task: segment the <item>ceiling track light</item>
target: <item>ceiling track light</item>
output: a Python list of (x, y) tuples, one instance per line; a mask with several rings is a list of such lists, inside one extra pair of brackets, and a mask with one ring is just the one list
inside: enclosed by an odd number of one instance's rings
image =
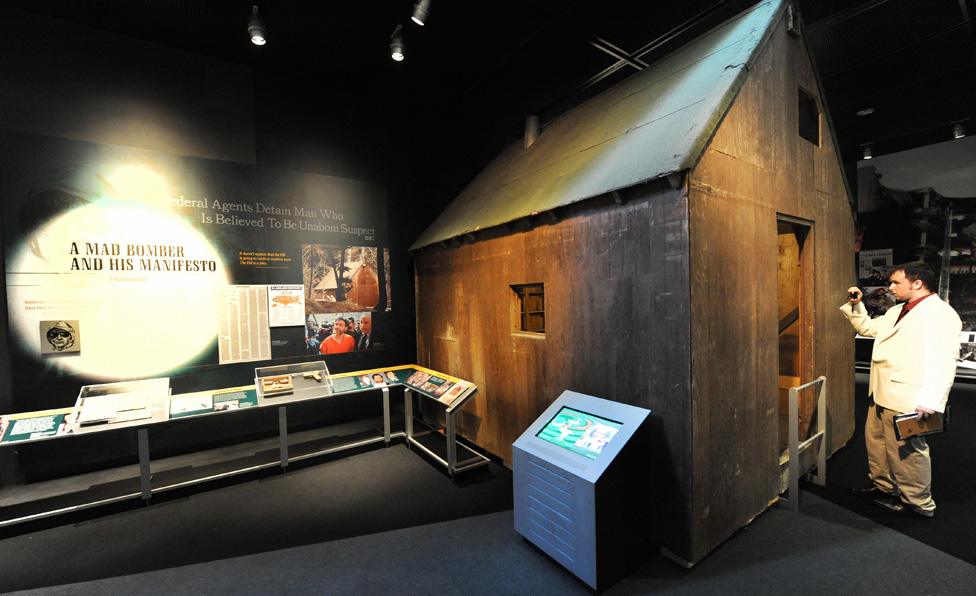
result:
[(962, 138), (966, 136), (966, 130), (965, 126), (963, 122), (956, 122), (953, 126), (953, 138), (958, 139)]
[(433, 0), (418, 0), (416, 2), (411, 20), (420, 26), (424, 26), (429, 17), (431, 2)]
[(252, 13), (248, 23), (247, 31), (250, 37), (251, 43), (257, 46), (262, 46), (266, 44), (267, 40), (265, 27), (260, 17), (258, 7), (255, 3), (252, 8)]
[(400, 62), (405, 59), (405, 47), (402, 35), (402, 25), (397, 25), (392, 34), (390, 44), (391, 58), (395, 61)]
[(866, 144), (862, 146), (862, 160), (869, 160), (873, 158), (873, 149), (871, 144)]

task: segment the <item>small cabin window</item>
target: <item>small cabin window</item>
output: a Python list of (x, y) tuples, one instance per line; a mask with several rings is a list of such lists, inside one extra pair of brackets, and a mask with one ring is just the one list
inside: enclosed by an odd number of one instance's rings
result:
[(545, 332), (544, 283), (516, 284), (511, 286), (514, 293), (518, 317), (518, 331), (543, 334)]
[(803, 138), (818, 146), (820, 145), (820, 114), (816, 98), (802, 89), (799, 89), (799, 108), (798, 112), (799, 130), (799, 135)]

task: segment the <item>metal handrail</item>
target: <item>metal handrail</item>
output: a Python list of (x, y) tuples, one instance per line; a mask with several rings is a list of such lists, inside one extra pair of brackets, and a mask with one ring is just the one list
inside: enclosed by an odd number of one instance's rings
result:
[[(826, 483), (826, 451), (827, 447), (826, 428), (826, 376), (822, 375), (815, 380), (789, 389), (788, 449), (789, 481), (788, 491), (789, 497), (780, 496), (780, 503), (793, 511), (798, 511), (799, 491), (799, 477), (806, 472), (815, 483), (824, 487)], [(799, 392), (815, 385), (819, 385), (817, 404), (817, 432), (801, 443), (799, 439)], [(801, 471), (800, 453), (815, 443), (820, 438), (816, 464), (816, 474), (810, 473), (810, 469)]]

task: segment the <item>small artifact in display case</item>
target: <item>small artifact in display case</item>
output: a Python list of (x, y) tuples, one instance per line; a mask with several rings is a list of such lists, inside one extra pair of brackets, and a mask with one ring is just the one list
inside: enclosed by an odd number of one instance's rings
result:
[(276, 375), (278, 376), (265, 377), (260, 379), (262, 388), (262, 393), (266, 396), (280, 395), (290, 393), (295, 389), (291, 375)]
[(311, 399), (328, 396), (332, 393), (332, 387), (333, 383), (323, 359), (309, 362), (255, 368), (255, 386), (259, 403), (261, 399), (279, 397), (289, 401)]
[(105, 424), (114, 424), (134, 422), (153, 418), (159, 411), (164, 417), (170, 390), (168, 377), (82, 386), (71, 417), (72, 429), (79, 430), (83, 427)]

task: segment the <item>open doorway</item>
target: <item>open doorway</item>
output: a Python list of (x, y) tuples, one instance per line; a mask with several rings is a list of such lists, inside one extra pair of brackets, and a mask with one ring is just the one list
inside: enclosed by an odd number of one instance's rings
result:
[[(780, 215), (777, 219), (778, 245), (777, 271), (778, 283), (778, 352), (779, 380), (778, 384), (779, 402), (779, 453), (787, 448), (788, 426), (788, 389), (807, 382), (813, 379), (813, 239), (810, 222)], [(804, 392), (800, 394), (799, 420), (800, 440), (808, 436), (816, 402), (813, 396)]]

